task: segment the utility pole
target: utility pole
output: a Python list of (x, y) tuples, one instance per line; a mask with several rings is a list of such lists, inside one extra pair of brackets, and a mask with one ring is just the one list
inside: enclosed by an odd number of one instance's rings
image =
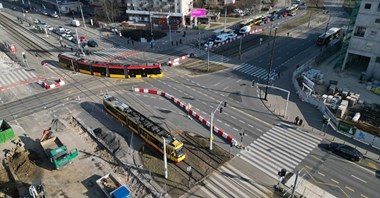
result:
[(274, 37), (272, 46), (272, 50), (269, 64), (269, 70), (268, 72), (266, 85), (267, 85), (265, 89), (265, 96), (264, 100), (267, 100), (267, 95), (268, 89), (270, 78), (270, 77), (272, 70), (273, 60), (274, 52), (275, 44), (277, 29), (277, 27), (275, 27)]
[(223, 106), (222, 108), (221, 106), (223, 102), (223, 101), (221, 101), (214, 111), (213, 110), (210, 114), (210, 150), (212, 150), (212, 142), (214, 138), (213, 137), (213, 123), (214, 115), (218, 109), (220, 109), (220, 113), (222, 113), (222, 112), (223, 107), (226, 107), (227, 107), (227, 102), (224, 101), (224, 106)]

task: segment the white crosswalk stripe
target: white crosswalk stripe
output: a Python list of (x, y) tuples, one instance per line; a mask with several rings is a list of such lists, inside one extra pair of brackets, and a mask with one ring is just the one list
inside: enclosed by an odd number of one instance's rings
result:
[[(244, 73), (248, 75), (256, 77), (256, 78), (265, 80), (268, 78), (268, 74), (267, 70), (260, 67), (257, 67), (253, 65), (247, 63), (243, 63), (239, 65), (234, 67), (233, 69), (240, 72)], [(270, 76), (271, 79), (274, 79), (277, 75), (278, 74), (274, 71), (272, 71), (272, 73)]]
[(297, 130), (281, 123), (271, 129), (248, 146), (246, 150), (240, 152), (241, 158), (263, 172), (276, 179), (278, 178), (277, 174), (280, 169), (284, 168), (288, 171), (293, 171), (304, 158), (320, 143), (322, 139), (306, 133)]
[(19, 69), (21, 70), (16, 70), (9, 73), (7, 73), (0, 75), (0, 86), (7, 86), (25, 81), (35, 79), (36, 79), (37, 82), (37, 77), (34, 72), (30, 71), (27, 71), (23, 69)]
[(230, 164), (225, 164), (216, 171), (211, 174), (205, 182), (207, 184), (197, 189), (197, 196), (212, 197), (272, 197), (272, 192), (267, 188), (252, 179), (247, 175), (240, 171), (238, 167), (235, 167)]

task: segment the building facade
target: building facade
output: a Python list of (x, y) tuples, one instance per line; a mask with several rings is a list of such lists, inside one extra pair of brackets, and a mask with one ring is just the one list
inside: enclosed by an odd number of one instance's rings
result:
[(127, 8), (126, 12), (129, 21), (133, 21), (138, 23), (141, 22), (149, 22), (151, 18), (165, 18), (170, 15), (171, 21), (176, 20), (180, 24), (185, 25), (185, 17), (190, 15), (191, 11), (193, 8), (193, 0), (127, 0)]
[(357, 0), (358, 9), (353, 8), (353, 16), (356, 17), (355, 22), (352, 28), (352, 31), (348, 47), (344, 59), (342, 66), (342, 70), (351, 70), (357, 72), (362, 72), (365, 76), (366, 80), (380, 80), (380, 0)]

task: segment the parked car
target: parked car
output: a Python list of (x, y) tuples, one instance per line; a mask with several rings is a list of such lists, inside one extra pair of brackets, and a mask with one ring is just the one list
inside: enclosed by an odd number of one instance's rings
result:
[(59, 17), (57, 13), (55, 11), (54, 13), (50, 13), (50, 16), (54, 18), (58, 18)]
[(48, 14), (49, 13), (45, 10), (41, 10), (41, 14), (47, 16)]
[(54, 28), (50, 25), (47, 25), (46, 27), (49, 31), (53, 31)]
[(213, 46), (214, 45), (214, 41), (207, 41), (204, 45), (204, 47), (208, 48)]
[(65, 33), (67, 34), (71, 34), (71, 30), (69, 29), (65, 29)]
[(361, 152), (354, 148), (348, 145), (333, 142), (329, 144), (329, 150), (336, 154), (345, 158), (352, 161), (359, 161), (363, 159), (363, 155)]
[(65, 29), (61, 26), (60, 26), (56, 28), (57, 32), (65, 32)]
[(81, 43), (87, 42), (87, 38), (83, 36), (80, 36), (79, 39)]
[(35, 19), (34, 22), (34, 24), (40, 24), (42, 22), (38, 19)]
[(226, 34), (228, 34), (229, 39), (232, 39), (237, 37), (237, 34), (234, 33), (234, 31), (230, 31)]
[(249, 26), (245, 26), (243, 27), (239, 30), (239, 34), (246, 34), (250, 32), (251, 31), (251, 27)]
[(99, 45), (93, 40), (89, 40), (87, 43), (88, 46), (91, 47), (96, 47)]
[(218, 35), (215, 40), (215, 43), (218, 43), (223, 42), (229, 39), (229, 35), (227, 34), (220, 34), (222, 35)]

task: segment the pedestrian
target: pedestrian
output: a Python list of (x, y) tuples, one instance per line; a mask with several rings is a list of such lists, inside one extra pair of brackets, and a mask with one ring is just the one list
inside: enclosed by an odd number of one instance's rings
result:
[(153, 42), (150, 43), (151, 47), (152, 49), (153, 47)]
[(70, 47), (71, 52), (73, 52), (73, 47)]
[(65, 50), (67, 46), (65, 44), (64, 46)]
[(182, 39), (181, 40), (180, 38), (179, 43), (182, 44)]
[(130, 42), (128, 38), (127, 42), (128, 46)]
[(171, 41), (172, 46), (174, 46), (174, 41)]
[(300, 66), (298, 63), (296, 67), (298, 69)]
[(280, 72), (277, 73), (277, 77), (279, 80), (280, 76)]
[(185, 27), (186, 31), (188, 28), (187, 24)]
[(131, 41), (133, 46), (134, 46), (134, 40)]
[(176, 41), (176, 46), (178, 46), (178, 41)]
[(62, 43), (61, 44), (62, 49), (64, 47)]
[(287, 33), (288, 38), (290, 33), (288, 32), (287, 32)]

